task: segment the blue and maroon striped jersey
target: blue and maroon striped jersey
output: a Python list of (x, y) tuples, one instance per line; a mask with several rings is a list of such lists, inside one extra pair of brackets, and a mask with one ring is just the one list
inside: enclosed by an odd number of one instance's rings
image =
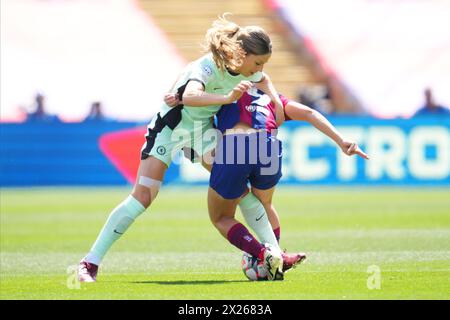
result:
[[(269, 96), (256, 88), (252, 88), (243, 94), (239, 100), (227, 105), (223, 105), (220, 110), (216, 115), (217, 124), (216, 125), (221, 132), (234, 127), (238, 122), (242, 122), (255, 129), (263, 129), (270, 132), (273, 129), (277, 129), (275, 113), (275, 107)], [(280, 94), (280, 98), (284, 108), (289, 100)]]

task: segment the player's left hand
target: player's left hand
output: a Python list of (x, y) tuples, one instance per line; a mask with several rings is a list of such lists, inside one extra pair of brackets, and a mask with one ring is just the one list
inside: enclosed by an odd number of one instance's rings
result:
[(181, 102), (179, 99), (178, 94), (174, 93), (166, 93), (164, 96), (164, 102), (170, 107), (175, 107), (181, 103)]
[(357, 143), (349, 141), (343, 141), (340, 146), (341, 149), (346, 155), (351, 156), (356, 154), (357, 155), (358, 155), (364, 159), (369, 160), (370, 158), (366, 153), (361, 150)]

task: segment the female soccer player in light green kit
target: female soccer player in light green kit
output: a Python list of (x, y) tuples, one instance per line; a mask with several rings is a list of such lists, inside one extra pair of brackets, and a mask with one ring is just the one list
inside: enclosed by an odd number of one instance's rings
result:
[[(150, 205), (157, 195), (166, 171), (172, 160), (172, 156), (186, 146), (201, 156), (211, 153), (216, 144), (210, 137), (205, 137), (203, 133), (213, 128), (213, 117), (223, 105), (228, 104), (239, 99), (242, 94), (255, 84), (259, 88), (268, 94), (276, 106), (277, 121), (282, 122), (284, 117), (283, 107), (278, 95), (269, 80), (262, 72), (264, 64), (270, 59), (272, 49), (270, 39), (263, 29), (256, 27), (240, 27), (222, 17), (216, 21), (206, 34), (206, 42), (210, 53), (188, 65), (171, 90), (183, 96), (183, 105), (172, 108), (165, 104), (149, 125), (145, 144), (142, 149), (140, 164), (135, 185), (130, 195), (112, 211), (90, 251), (79, 264), (78, 275), (80, 282), (96, 282), (98, 267), (107, 252), (113, 244)], [(265, 212), (260, 202), (250, 193), (241, 203), (242, 212), (254, 211)], [(281, 253), (265, 248), (264, 258), (274, 267), (282, 262)], [(249, 232), (244, 238), (257, 241)], [(206, 168), (211, 167), (205, 163)]]

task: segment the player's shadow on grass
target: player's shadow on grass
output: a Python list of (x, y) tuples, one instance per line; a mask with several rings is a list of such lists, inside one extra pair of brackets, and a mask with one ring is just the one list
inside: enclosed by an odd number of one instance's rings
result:
[(130, 283), (137, 284), (149, 284), (170, 285), (203, 285), (208, 284), (206, 285), (217, 284), (237, 283), (244, 282), (248, 282), (248, 280), (199, 280), (195, 281), (195, 280), (191, 281), (179, 280), (174, 281), (168, 280), (170, 281), (135, 281)]

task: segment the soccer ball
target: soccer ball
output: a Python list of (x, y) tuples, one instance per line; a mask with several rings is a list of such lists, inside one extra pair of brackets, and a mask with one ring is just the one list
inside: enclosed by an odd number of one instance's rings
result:
[(249, 254), (245, 252), (244, 252), (242, 257), (242, 261), (241, 264), (244, 275), (251, 281), (261, 281), (268, 280), (267, 273), (267, 269), (261, 265), (258, 269), (258, 259)]

